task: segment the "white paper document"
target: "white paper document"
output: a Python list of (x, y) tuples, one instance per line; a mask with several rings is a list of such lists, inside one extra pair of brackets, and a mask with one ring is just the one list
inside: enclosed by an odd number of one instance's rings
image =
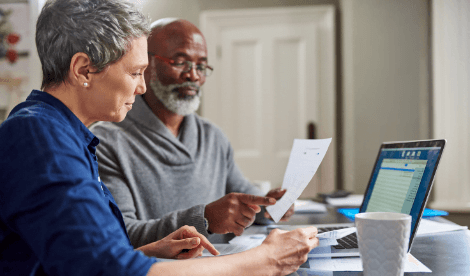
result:
[(297, 200), (312, 178), (320, 165), (324, 157), (331, 142), (331, 138), (327, 139), (295, 139), (290, 155), (283, 181), (282, 189), (283, 188), (287, 190), (283, 197), (274, 205), (266, 207), (267, 210), (275, 222), (278, 222), (291, 206)]
[[(357, 271), (363, 271), (362, 264), (360, 257), (355, 257), (353, 258), (321, 258), (309, 259), (309, 264), (310, 268), (300, 268), (299, 271)], [(405, 272), (433, 272), (408, 252), (405, 264)]]
[[(213, 244), (214, 247), (219, 251), (220, 255), (217, 256), (219, 256), (228, 255), (242, 252), (250, 249), (257, 246), (255, 246), (251, 247), (251, 246), (244, 244)], [(202, 257), (212, 257), (215, 255), (212, 255), (207, 249), (203, 249)]]
[[(318, 248), (327, 247), (329, 250), (331, 246), (333, 246), (338, 245), (338, 241), (335, 239), (319, 239), (319, 245), (315, 248)], [(331, 253), (330, 251), (329, 253)]]
[[(236, 237), (229, 241), (229, 244), (213, 244), (220, 253), (220, 255), (227, 255), (242, 252), (258, 246), (266, 239), (267, 235), (265, 234), (244, 234)], [(322, 247), (327, 247), (338, 244), (337, 239), (343, 238), (343, 237), (355, 232), (356, 228), (354, 227), (325, 232), (316, 236), (319, 238), (320, 243), (317, 248)], [(203, 257), (208, 257), (213, 255), (206, 250), (208, 249), (204, 249), (203, 253)]]
[(360, 207), (363, 201), (364, 195), (362, 194), (354, 194), (346, 197), (340, 198), (326, 198), (326, 203), (329, 205), (336, 207), (346, 206), (351, 207)]
[[(213, 244), (215, 248), (220, 252), (220, 256), (225, 255), (233, 254), (245, 251), (258, 246), (262, 244), (265, 239), (267, 235), (265, 234), (245, 234), (245, 233), (240, 236), (238, 236), (229, 241), (229, 244)], [(204, 249), (202, 257), (208, 257), (213, 256), (207, 249)]]
[(229, 241), (230, 244), (234, 244), (243, 245), (247, 247), (249, 249), (255, 247), (259, 245), (266, 239), (267, 235), (263, 234), (245, 235), (244, 233), (243, 235), (236, 237)]
[(328, 247), (329, 250), (329, 246), (337, 245), (338, 244), (337, 239), (340, 239), (348, 235), (356, 232), (356, 228), (355, 227), (351, 227), (349, 228), (348, 228), (337, 230), (326, 232), (319, 234), (318, 233), (316, 237), (319, 239), (319, 244), (316, 249), (319, 250), (319, 248), (324, 247)]
[(326, 232), (318, 234), (317, 235), (316, 237), (320, 239), (340, 239), (346, 236), (356, 232), (356, 227), (348, 227), (350, 228), (345, 228), (337, 230), (331, 231)]
[(421, 219), (416, 235), (419, 236), (431, 235), (437, 233), (452, 231), (463, 230), (468, 229), (468, 227), (466, 226), (462, 226), (455, 224), (446, 223), (442, 223), (426, 219)]

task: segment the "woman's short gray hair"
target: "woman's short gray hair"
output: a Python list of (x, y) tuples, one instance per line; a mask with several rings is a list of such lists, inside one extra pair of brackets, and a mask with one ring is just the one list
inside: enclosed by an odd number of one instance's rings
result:
[(36, 26), (36, 43), (38, 54), (42, 64), (43, 78), (41, 88), (58, 85), (66, 81), (73, 55), (79, 52), (87, 54), (91, 61), (93, 66), (97, 68), (97, 72), (102, 71), (108, 65), (119, 60), (129, 49), (131, 40), (144, 36), (148, 36), (150, 31), (148, 18), (136, 9), (132, 4), (122, 0), (48, 0), (40, 13)]

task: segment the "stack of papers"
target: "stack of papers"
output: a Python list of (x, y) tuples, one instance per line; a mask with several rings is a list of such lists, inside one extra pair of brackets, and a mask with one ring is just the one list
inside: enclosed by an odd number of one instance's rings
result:
[[(300, 275), (318, 275), (316, 274), (310, 274), (307, 272), (326, 271), (363, 271), (361, 257), (355, 257), (353, 258), (321, 258), (309, 259), (308, 263), (310, 268), (301, 268), (296, 272)], [(405, 272), (433, 272), (413, 256), (408, 253), (407, 258), (405, 264)]]
[(455, 224), (446, 223), (442, 223), (426, 219), (421, 219), (416, 235), (419, 236), (423, 236), (430, 235), (438, 233), (453, 231), (464, 230), (469, 228), (466, 226), (462, 226)]

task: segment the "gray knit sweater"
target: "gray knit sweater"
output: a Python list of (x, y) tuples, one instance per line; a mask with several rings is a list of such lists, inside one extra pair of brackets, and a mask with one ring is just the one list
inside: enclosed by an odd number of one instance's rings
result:
[(92, 126), (91, 131), (101, 140), (97, 150), (100, 177), (109, 189), (122, 212), (130, 240), (135, 248), (162, 238), (184, 225), (192, 225), (201, 233), (208, 236), (204, 226), (203, 218), (205, 205), (218, 199), (231, 192), (238, 192), (261, 195), (260, 191), (249, 183), (243, 176), (234, 162), (232, 149), (230, 143), (219, 128), (194, 114), (185, 117), (182, 124), (179, 137), (174, 137), (166, 127), (152, 112), (142, 97), (138, 96), (131, 110), (124, 121), (120, 123), (101, 122)]

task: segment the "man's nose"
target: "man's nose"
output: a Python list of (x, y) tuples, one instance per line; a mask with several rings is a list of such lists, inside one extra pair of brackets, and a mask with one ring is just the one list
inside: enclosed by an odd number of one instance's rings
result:
[(192, 63), (191, 67), (189, 71), (183, 74), (186, 74), (185, 77), (187, 81), (190, 81), (195, 82), (199, 80), (200, 78), (200, 77), (197, 71), (197, 67), (196, 64)]

